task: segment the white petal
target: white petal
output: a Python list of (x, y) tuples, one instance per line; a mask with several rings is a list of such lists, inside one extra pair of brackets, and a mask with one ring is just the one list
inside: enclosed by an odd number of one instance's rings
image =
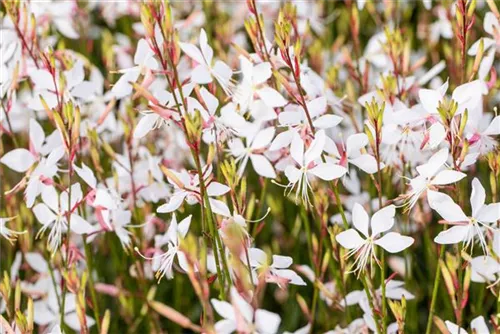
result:
[(229, 187), (218, 182), (211, 182), (207, 187), (207, 195), (211, 197), (224, 195), (225, 194), (230, 191), (230, 188)]
[(495, 204), (491, 204), (483, 206), (481, 210), (479, 212), (477, 217), (476, 217), (479, 221), (484, 222), (492, 223), (498, 221), (496, 220), (500, 220), (500, 203), (493, 203)]
[(324, 149), (326, 141), (326, 135), (324, 130), (320, 130), (315, 134), (315, 138), (314, 139), (305, 153), (305, 163), (307, 167), (307, 165), (320, 157)]
[(358, 203), (355, 203), (353, 208), (352, 215), (353, 224), (356, 229), (361, 232), (364, 236), (368, 237), (369, 221), (369, 217), (366, 211), (363, 206)]
[(160, 118), (160, 116), (154, 113), (149, 113), (141, 117), (141, 118), (135, 128), (134, 131), (133, 135), (135, 139), (139, 139), (145, 136), (153, 129), (155, 124)]
[(485, 189), (477, 178), (474, 178), (472, 182), (472, 190), (470, 200), (472, 211), (472, 215), (473, 217), (477, 217), (477, 215), (482, 207), (484, 206), (486, 197)]
[(436, 175), (431, 182), (431, 184), (436, 185), (444, 185), (451, 184), (457, 182), (467, 176), (466, 175), (466, 174), (457, 171), (451, 170), (443, 170)]
[[(353, 159), (351, 159), (348, 161), (362, 170), (366, 173), (371, 174), (378, 172), (377, 162), (375, 158), (375, 157), (372, 156), (368, 154), (363, 154)], [(382, 162), (381, 164), (381, 168), (385, 167), (384, 166)]]
[(439, 151), (429, 158), (428, 162), (420, 166), (417, 166), (416, 168), (419, 174), (428, 178), (434, 176), (437, 172), (446, 162), (449, 156), (449, 152), (447, 148), (444, 148)]
[(372, 217), (371, 221), (372, 237), (391, 229), (394, 224), (394, 218), (396, 210), (394, 205), (389, 205), (376, 212)]
[(336, 241), (345, 248), (350, 249), (356, 248), (360, 246), (365, 243), (365, 240), (361, 238), (361, 237), (357, 231), (353, 229), (349, 229), (340, 233), (336, 236)]
[(342, 117), (335, 115), (331, 114), (327, 114), (322, 116), (313, 121), (313, 126), (320, 129), (326, 129), (334, 127), (340, 123), (343, 119)]
[(44, 204), (43, 203), (39, 203), (33, 208), (33, 212), (42, 225), (46, 225), (51, 223), (56, 219), (56, 215)]
[(273, 261), (271, 265), (272, 267), (276, 268), (280, 268), (282, 269), (287, 268), (291, 266), (293, 262), (293, 260), (291, 257), (287, 256), (273, 255)]
[(431, 114), (436, 114), (439, 103), (442, 99), (443, 97), (439, 91), (430, 89), (420, 89), (418, 93), (419, 95), (420, 101), (422, 105), (425, 110), (426, 111)]
[(263, 333), (272, 334), (277, 333), (281, 320), (280, 316), (278, 314), (270, 312), (266, 310), (258, 309), (255, 313), (255, 322), (256, 328), (258, 332)]
[(288, 103), (287, 102), (280, 93), (276, 91), (276, 90), (269, 87), (265, 87), (256, 91), (256, 93), (263, 102), (267, 105), (274, 108), (276, 107), (280, 107), (284, 106)]
[(274, 168), (267, 158), (262, 155), (253, 154), (249, 156), (251, 161), (254, 169), (258, 174), (264, 177), (271, 178), (276, 178), (276, 172), (275, 174)]
[(209, 200), (211, 207), (212, 211), (216, 214), (218, 214), (227, 217), (231, 217), (231, 215), (230, 211), (228, 207), (224, 202), (210, 198)]
[(446, 230), (441, 232), (435, 237), (434, 241), (439, 244), (455, 244), (461, 242), (465, 239), (467, 235), (469, 230), (469, 226), (454, 226)]
[(258, 132), (252, 142), (251, 146), (253, 149), (257, 149), (264, 148), (270, 144), (274, 136), (275, 132), (275, 128), (273, 127), (269, 127), (267, 128), (262, 130)]
[(235, 317), (234, 310), (231, 304), (225, 301), (220, 301), (216, 299), (212, 298), (211, 302), (215, 310), (219, 315), (225, 319), (235, 320)]
[(29, 132), (30, 144), (33, 145), (34, 150), (39, 153), (45, 140), (45, 135), (43, 129), (37, 121), (33, 118), (30, 119), (29, 128)]
[(25, 258), (28, 263), (30, 267), (39, 273), (47, 273), (49, 270), (48, 264), (41, 254), (33, 252), (31, 252), (25, 254)]
[(20, 149), (15, 149), (4, 154), (0, 161), (11, 169), (18, 172), (22, 173), (28, 170), (33, 164), (36, 161), (34, 156), (26, 149), (18, 148)]
[(500, 116), (496, 116), (491, 122), (487, 128), (483, 133), (485, 135), (499, 135), (500, 133)]
[(341, 177), (346, 174), (347, 170), (347, 169), (341, 166), (335, 164), (329, 163), (320, 163), (313, 168), (309, 170), (309, 172), (322, 179), (328, 181), (340, 178)]
[(397, 253), (409, 247), (414, 243), (414, 239), (410, 237), (401, 235), (401, 234), (394, 232), (389, 232), (379, 239), (375, 240), (374, 243), (380, 246), (390, 253)]
[(437, 211), (440, 216), (444, 219), (449, 222), (461, 222), (468, 221), (467, 217), (463, 211), (460, 206), (453, 202), (453, 200), (448, 195), (434, 191), (428, 191), (427, 194), (429, 203), (432, 208)]
[(94, 231), (94, 228), (84, 219), (78, 215), (72, 213), (71, 218), (71, 222), (70, 227), (71, 231), (75, 233), (80, 235), (84, 234), (88, 234)]
[(362, 133), (357, 133), (359, 134), (355, 134), (348, 137), (346, 143), (346, 152), (348, 157), (355, 156), (359, 153), (360, 149), (364, 147), (368, 144), (368, 138), (366, 134)]

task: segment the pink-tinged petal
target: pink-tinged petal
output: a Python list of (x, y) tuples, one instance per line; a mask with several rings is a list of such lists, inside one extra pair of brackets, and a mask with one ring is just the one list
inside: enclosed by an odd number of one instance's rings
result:
[(141, 118), (135, 127), (133, 135), (135, 139), (139, 139), (142, 138), (148, 134), (154, 127), (157, 121), (161, 119), (160, 116), (154, 113), (149, 113), (141, 117)]
[(375, 240), (374, 243), (383, 248), (387, 251), (391, 253), (397, 253), (409, 247), (414, 243), (414, 239), (412, 237), (404, 236), (398, 233), (394, 232), (389, 232), (379, 239)]
[(394, 205), (389, 205), (376, 212), (372, 217), (371, 222), (372, 236), (375, 236), (379, 234), (387, 231), (391, 229), (394, 224), (394, 218), (396, 210)]
[(262, 155), (255, 154), (251, 154), (250, 157), (251, 162), (254, 169), (258, 174), (264, 177), (271, 178), (276, 178), (276, 174), (274, 168), (267, 158)]
[(3, 155), (3, 156), (0, 160), (0, 162), (4, 164), (11, 169), (17, 172), (24, 173), (33, 165), (36, 160), (34, 156), (26, 149), (18, 148), (20, 149), (15, 149), (10, 151)]
[(279, 315), (262, 309), (258, 309), (255, 313), (255, 323), (256, 329), (258, 333), (277, 333), (281, 322), (281, 319)]
[(232, 69), (225, 63), (219, 60), (217, 60), (213, 68), (214, 76), (224, 90), (226, 94), (229, 94), (230, 92), (228, 87), (230, 83), (231, 77), (233, 73)]
[(440, 172), (432, 179), (431, 184), (436, 185), (445, 185), (455, 183), (466, 177), (466, 174), (464, 173), (452, 170), (444, 170)]
[(208, 186), (206, 190), (207, 190), (207, 195), (211, 197), (224, 195), (225, 194), (230, 191), (230, 188), (227, 186), (218, 182), (211, 182)]
[(349, 229), (340, 233), (336, 236), (336, 241), (345, 248), (347, 249), (351, 249), (356, 248), (360, 246), (365, 243), (365, 240), (361, 237), (357, 231), (353, 229)]
[(419, 174), (425, 177), (429, 178), (435, 175), (440, 168), (445, 164), (449, 156), (449, 152), (447, 148), (444, 148), (439, 151), (429, 158), (428, 162), (422, 165), (416, 167)]
[(287, 102), (279, 92), (272, 88), (268, 87), (264, 87), (256, 91), (256, 93), (263, 102), (270, 107), (276, 108), (277, 107), (281, 107), (286, 106)]
[(486, 205), (482, 207), (477, 216), (474, 216), (476, 219), (482, 222), (486, 222), (491, 223), (495, 222), (500, 219), (500, 203), (495, 203), (487, 205)]
[(305, 281), (294, 271), (289, 269), (280, 269), (276, 270), (273, 270), (273, 272), (276, 276), (289, 280), (289, 284), (299, 285), (303, 286), (307, 285)]
[(484, 205), (485, 203), (486, 196), (485, 189), (477, 178), (474, 178), (472, 182), (472, 190), (470, 200), (472, 211), (472, 217), (476, 217), (479, 212)]
[[(363, 154), (353, 159), (350, 159), (349, 162), (356, 166), (366, 173), (371, 174), (378, 172), (377, 162), (375, 158), (375, 157), (372, 156), (368, 154)], [(381, 163), (381, 170), (384, 166), (383, 162)]]
[(453, 202), (453, 200), (448, 195), (434, 191), (429, 190), (427, 193), (429, 205), (445, 220), (449, 222), (461, 222), (468, 221), (468, 218), (463, 211), (460, 206)]
[(320, 179), (322, 179), (328, 181), (340, 178), (341, 177), (346, 174), (347, 170), (347, 169), (341, 166), (335, 164), (329, 163), (320, 163), (313, 168), (308, 171)]
[(441, 232), (435, 237), (434, 241), (439, 244), (455, 244), (461, 242), (466, 238), (469, 231), (469, 226), (454, 226), (446, 230)]
[(368, 232), (369, 228), (369, 217), (366, 211), (363, 206), (358, 203), (355, 203), (352, 212), (352, 218), (354, 227), (363, 234), (363, 235), (367, 237), (369, 236)]
[(348, 157), (354, 157), (360, 154), (360, 150), (368, 144), (368, 138), (366, 134), (362, 133), (357, 133), (359, 134), (354, 134), (348, 137), (346, 141), (346, 152)]

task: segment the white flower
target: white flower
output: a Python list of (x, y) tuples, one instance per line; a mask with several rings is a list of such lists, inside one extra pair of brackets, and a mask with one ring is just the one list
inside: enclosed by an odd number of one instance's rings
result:
[[(352, 218), (355, 229), (352, 228), (342, 232), (336, 236), (336, 240), (344, 247), (348, 249), (347, 257), (355, 256), (356, 260), (352, 266), (354, 268), (353, 272), (358, 272), (358, 275), (365, 269), (369, 261), (373, 258), (378, 262), (375, 253), (375, 245), (379, 246), (391, 253), (397, 253), (413, 245), (414, 239), (395, 232), (390, 232), (381, 237), (380, 234), (389, 230), (394, 226), (395, 206), (391, 205), (385, 207), (373, 214), (371, 220), (363, 207), (359, 204), (355, 204), (352, 214)], [(365, 239), (360, 236), (358, 232), (361, 232)]]
[(292, 270), (288, 268), (293, 264), (293, 259), (287, 256), (273, 255), (272, 257), (273, 261), (270, 265), (266, 253), (260, 249), (256, 248), (249, 248), (248, 253), (251, 267), (253, 268), (252, 273), (254, 277), (254, 283), (258, 283), (257, 275), (257, 271), (264, 270), (266, 277), (266, 282), (275, 282), (280, 286), (285, 284), (306, 285), (305, 281), (296, 273)]
[(459, 181), (467, 175), (457, 171), (446, 169), (442, 169), (449, 157), (449, 152), (447, 148), (444, 148), (439, 151), (429, 158), (428, 162), (422, 165), (416, 167), (416, 169), (419, 174), (420, 175), (410, 180), (411, 191), (406, 196), (408, 209), (411, 209), (415, 205), (422, 194), (426, 192), (428, 193), (428, 199), (430, 203), (429, 195), (432, 191), (430, 189), (435, 187), (454, 183)]
[(191, 71), (191, 79), (194, 83), (201, 84), (207, 84), (213, 81), (212, 77), (216, 79), (228, 96), (230, 93), (230, 82), (232, 74), (232, 71), (230, 67), (218, 59), (213, 66), (213, 49), (208, 45), (207, 36), (205, 30), (201, 28), (199, 39), (200, 48), (199, 48), (192, 44), (186, 43), (179, 43), (181, 50), (197, 63), (196, 67)]
[(321, 157), (325, 145), (326, 137), (325, 131), (321, 130), (316, 133), (315, 139), (311, 143), (305, 153), (305, 144), (300, 136), (295, 135), (292, 141), (290, 152), (293, 159), (298, 166), (290, 165), (285, 169), (285, 174), (289, 181), (287, 188), (291, 192), (297, 185), (296, 201), (300, 192), (303, 203), (309, 203), (309, 191), (311, 188), (309, 181), (310, 177), (315, 176), (321, 179), (329, 181), (342, 177), (348, 170), (344, 167), (331, 163), (317, 162)]
[(255, 310), (243, 297), (241, 297), (236, 288), (232, 287), (231, 290), (231, 304), (225, 301), (221, 301), (216, 299), (211, 299), (211, 302), (215, 310), (223, 319), (219, 321), (215, 324), (215, 332), (221, 334), (229, 334), (234, 332), (264, 334), (272, 334), (277, 333), (281, 320), (279, 315), (262, 309)]
[[(168, 213), (176, 211), (184, 201), (191, 205), (197, 203), (201, 203), (199, 175), (197, 174), (191, 174), (185, 170), (180, 172), (170, 171), (176, 179), (176, 181), (169, 177), (168, 180), (174, 187), (174, 192), (171, 196), (168, 203), (166, 203), (157, 208), (157, 212), (162, 213)], [(208, 166), (202, 169), (206, 171), (203, 173), (206, 187), (207, 194), (211, 208), (214, 213), (226, 216), (230, 216), (230, 212), (229, 209), (225, 203), (212, 197), (222, 196), (228, 192), (230, 188), (220, 183), (213, 181), (206, 185), (206, 183), (210, 178), (212, 167)]]
[(489, 73), (494, 63), (495, 58), (495, 54), (500, 48), (500, 23), (499, 21), (493, 12), (486, 12), (483, 23), (483, 27), (486, 33), (492, 36), (490, 37), (481, 38), (472, 45), (468, 51), (468, 55), (475, 56), (477, 53), (482, 39), (483, 43), (483, 51), (487, 52), (485, 57), (484, 55), (479, 68), (478, 74), (480, 79), (484, 80)]
[(134, 56), (134, 62), (135, 66), (130, 68), (119, 70), (118, 72), (123, 74), (117, 82), (113, 86), (111, 91), (115, 97), (115, 98), (120, 99), (129, 95), (132, 93), (133, 88), (131, 84), (136, 82), (141, 74), (151, 75), (151, 70), (155, 70), (159, 68), (158, 63), (154, 57), (154, 53), (145, 39), (140, 39), (137, 45), (136, 52)]
[(87, 221), (74, 212), (82, 200), (83, 196), (79, 183), (76, 183), (71, 186), (71, 203), (69, 203), (69, 192), (65, 191), (58, 195), (54, 187), (46, 187), (42, 192), (42, 198), (43, 202), (36, 205), (33, 209), (35, 216), (43, 226), (38, 232), (37, 237), (44, 234), (48, 228), (50, 231), (47, 242), (48, 249), (54, 254), (60, 246), (62, 234), (67, 232), (68, 228), (68, 218), (71, 219), (70, 229), (77, 234), (83, 234), (92, 232), (93, 228)]
[[(158, 249), (152, 258), (146, 258), (152, 260), (152, 268), (156, 273), (156, 277), (159, 281), (164, 275), (169, 279), (173, 279), (173, 267), (174, 261), (177, 257), (180, 266), (184, 271), (188, 271), (188, 267), (187, 260), (183, 252), (179, 250), (180, 239), (184, 239), (189, 229), (192, 216), (189, 216), (184, 219), (178, 224), (175, 214), (174, 214), (167, 232), (162, 236), (155, 238), (155, 245)], [(159, 249), (166, 244), (168, 248), (166, 252), (159, 254)]]
[(4, 237), (6, 239), (12, 244), (17, 237), (17, 235), (23, 234), (27, 232), (26, 230), (24, 231), (15, 231), (10, 229), (5, 226), (7, 222), (11, 221), (11, 220), (15, 219), (15, 217), (12, 217), (8, 218), (0, 218), (0, 235)]
[[(349, 169), (349, 162), (369, 174), (375, 173), (379, 170), (376, 159), (372, 155), (365, 153), (361, 153), (361, 150), (369, 143), (367, 135), (362, 133), (352, 135), (347, 138), (345, 147), (342, 148), (342, 152), (339, 151), (335, 143), (331, 139), (327, 144), (325, 149), (328, 153), (333, 155), (334, 157), (333, 161), (346, 168)], [(380, 169), (384, 168), (384, 164), (380, 162)]]
[(243, 56), (240, 56), (241, 70), (243, 77), (242, 82), (237, 86), (235, 95), (233, 101), (239, 105), (243, 113), (249, 110), (254, 119), (260, 121), (268, 121), (276, 118), (277, 116), (273, 108), (286, 106), (287, 102), (278, 91), (266, 85), (267, 80), (272, 76), (272, 71), (270, 63), (265, 62), (254, 65), (250, 60)]
[(246, 139), (246, 147), (243, 143), (241, 139), (237, 138), (232, 139), (228, 142), (229, 150), (234, 157), (236, 157), (236, 162), (240, 163), (238, 170), (238, 175), (242, 176), (249, 159), (250, 160), (255, 171), (261, 176), (269, 178), (275, 178), (276, 174), (272, 165), (264, 154), (266, 148), (271, 142), (274, 136), (275, 130), (272, 126), (268, 128), (255, 132)]
[(470, 199), (472, 210), (472, 214), (470, 217), (465, 214), (460, 206), (453, 202), (450, 196), (437, 192), (429, 192), (429, 202), (432, 208), (438, 212), (440, 216), (450, 224), (456, 225), (444, 231), (440, 232), (434, 241), (440, 244), (455, 244), (463, 241), (466, 248), (473, 246), (476, 235), (485, 254), (488, 253), (486, 240), (484, 234), (484, 229), (496, 230), (490, 225), (500, 219), (500, 203), (496, 203), (485, 205), (486, 196), (484, 188), (478, 179), (474, 178), (472, 182), (472, 191)]

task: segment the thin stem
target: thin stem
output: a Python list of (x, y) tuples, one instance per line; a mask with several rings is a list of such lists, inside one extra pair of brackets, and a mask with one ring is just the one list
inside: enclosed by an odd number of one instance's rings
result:
[(100, 317), (99, 306), (95, 289), (93, 275), (93, 263), (92, 252), (90, 246), (87, 242), (85, 234), (83, 235), (83, 239), (85, 255), (87, 262), (87, 267), (89, 283), (89, 287), (91, 294), (91, 300), (92, 298), (94, 316), (96, 323), (98, 331), (99, 333), (101, 330), (101, 324)]
[(433, 320), (434, 312), (435, 314), (435, 309), (439, 287), (441, 275), (441, 269), (439, 263), (444, 257), (444, 245), (442, 245), (440, 249), (439, 258), (436, 268), (435, 276), (432, 295), (430, 310), (427, 322), (426, 330), (425, 334), (430, 334), (431, 332)]

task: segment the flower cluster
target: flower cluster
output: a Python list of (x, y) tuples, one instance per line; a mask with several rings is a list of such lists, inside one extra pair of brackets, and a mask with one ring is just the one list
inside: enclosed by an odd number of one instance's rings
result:
[(204, 1), (39, 2), (3, 0), (1, 21), (0, 192), (0, 236), (3, 278), (0, 284), (0, 333), (153, 333), (190, 331), (204, 333), (390, 333), (473, 332), (481, 334), (500, 331), (500, 203), (499, 95), (500, 12), (494, 0), (415, 1), (411, 2), (343, 1), (228, 2)]

